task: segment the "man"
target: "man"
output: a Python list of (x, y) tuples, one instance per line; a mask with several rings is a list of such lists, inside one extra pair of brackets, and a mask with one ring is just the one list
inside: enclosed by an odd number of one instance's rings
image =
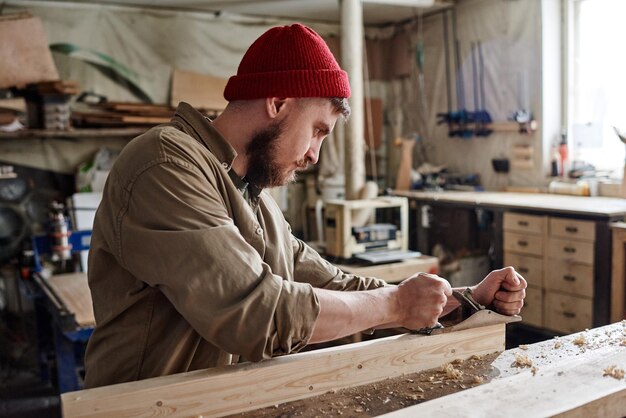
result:
[[(297, 170), (317, 162), (322, 141), (333, 129), (338, 117), (350, 114), (346, 99), (350, 94), (349, 81), (318, 34), (303, 25), (272, 28), (255, 41), (241, 61), (237, 74), (228, 81), (224, 94), (229, 103), (223, 113), (212, 122), (183, 102), (171, 122), (151, 129), (126, 145), (111, 171), (95, 221), (89, 263), (89, 279), (97, 325), (88, 345), (86, 356), (86, 388), (229, 364), (243, 358), (253, 361), (298, 351), (310, 343), (327, 341), (367, 329), (399, 326), (414, 329), (435, 325), (439, 317), (458, 307), (448, 283), (435, 275), (417, 274), (394, 287), (381, 280), (344, 274), (292, 234), (280, 210), (263, 188), (286, 184)], [(517, 314), (523, 304), (525, 281), (511, 267), (493, 272), (474, 288), (475, 299), (506, 314)]]

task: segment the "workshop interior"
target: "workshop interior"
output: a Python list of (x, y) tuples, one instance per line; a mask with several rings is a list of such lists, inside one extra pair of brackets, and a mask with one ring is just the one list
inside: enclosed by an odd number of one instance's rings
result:
[[(490, 416), (497, 407), (508, 408), (501, 416), (626, 416), (626, 109), (625, 56), (622, 41), (626, 7), (624, 0), (198, 0), (194, 1), (136, 0), (7, 0), (0, 2), (0, 417), (100, 416), (339, 416)], [(463, 309), (458, 319), (427, 330), (378, 330), (307, 347), (302, 352), (252, 364), (243, 363), (200, 374), (192, 372), (95, 389), (84, 389), (84, 354), (95, 324), (87, 265), (93, 222), (109, 172), (125, 145), (152, 127), (170, 121), (179, 102), (187, 102), (211, 120), (228, 105), (222, 93), (248, 46), (269, 28), (299, 22), (319, 33), (350, 78), (352, 115), (346, 123), (338, 123), (321, 148), (319, 162), (300, 172), (292, 183), (269, 190), (296, 236), (346, 273), (383, 279), (392, 286), (419, 272), (439, 275), (456, 288), (471, 288), (493, 270), (512, 265), (528, 282), (521, 315), (510, 318), (476, 302), (470, 292), (453, 292)]]

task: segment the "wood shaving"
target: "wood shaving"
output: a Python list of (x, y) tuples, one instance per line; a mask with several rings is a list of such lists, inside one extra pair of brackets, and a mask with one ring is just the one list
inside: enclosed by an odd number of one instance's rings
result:
[(473, 383), (478, 384), (482, 384), (484, 382), (484, 378), (483, 376), (475, 375), (473, 378)]
[(576, 346), (582, 347), (587, 345), (587, 340), (585, 336), (581, 334), (573, 340), (573, 344), (578, 345)]
[(537, 371), (538, 371), (537, 367), (533, 366), (531, 368), (531, 372), (533, 376), (535, 376)]
[(609, 376), (614, 378), (618, 380), (620, 380), (624, 378), (625, 373), (623, 369), (617, 368), (617, 366), (613, 365), (611, 365), (604, 369), (604, 373), (603, 376)]
[(626, 346), (626, 337), (622, 338), (620, 342), (620, 346)]
[(528, 350), (528, 345), (522, 344), (520, 346), (519, 344), (519, 349), (524, 350)]
[(562, 343), (560, 341), (556, 341), (554, 345), (554, 349), (560, 349), (562, 347)]
[(514, 367), (522, 368), (527, 367), (529, 368), (533, 366), (532, 362), (527, 356), (519, 354), (515, 354), (515, 360), (512, 364), (511, 366)]
[(447, 378), (456, 380), (461, 378), (463, 376), (463, 372), (461, 370), (454, 368), (454, 366), (450, 363), (447, 364), (443, 366), (442, 365), (442, 369), (446, 374)]

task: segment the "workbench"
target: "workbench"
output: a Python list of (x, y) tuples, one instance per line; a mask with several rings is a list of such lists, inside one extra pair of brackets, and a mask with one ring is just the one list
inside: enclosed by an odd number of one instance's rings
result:
[(52, 319), (52, 326), (56, 359), (58, 389), (60, 393), (78, 390), (82, 387), (82, 380), (78, 374), (82, 360), (76, 356), (82, 356), (82, 350), (77, 350), (77, 346), (83, 346), (92, 334), (95, 323), (91, 296), (86, 273), (72, 273), (68, 274), (51, 275), (48, 279), (35, 274), (34, 279), (44, 295), (44, 304)]
[[(325, 415), (370, 416), (388, 413), (390, 417), (443, 416), (496, 416), (519, 417), (552, 415), (618, 417), (626, 415), (626, 381), (622, 375), (626, 360), (626, 324), (620, 322), (597, 329), (504, 351), (505, 324), (498, 324), (428, 336), (407, 334), (275, 358), (257, 363), (245, 363), (62, 394), (61, 398), (64, 417), (149, 416), (224, 416), (232, 414), (255, 417), (296, 416), (311, 417)], [(460, 384), (462, 378), (472, 376), (474, 383)]]
[[(611, 321), (611, 239), (611, 223), (624, 220), (626, 213), (626, 200), (617, 198), (568, 196), (563, 195), (501, 192), (441, 192), (395, 191), (394, 194), (410, 198), (410, 248), (425, 253), (431, 253), (432, 238), (429, 234), (429, 227), (425, 213), (432, 212), (436, 214), (437, 208), (447, 208), (489, 211), (493, 216), (491, 237), (493, 244), (491, 256), (492, 268), (499, 268), (509, 263), (517, 268), (522, 264), (529, 283), (526, 301), (529, 307), (539, 305), (543, 308), (522, 314), (532, 325), (566, 334), (587, 328), (605, 325)], [(623, 294), (612, 297), (623, 299)]]

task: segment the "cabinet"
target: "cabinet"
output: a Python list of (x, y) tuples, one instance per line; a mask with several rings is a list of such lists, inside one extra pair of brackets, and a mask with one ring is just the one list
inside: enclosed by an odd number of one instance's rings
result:
[(570, 333), (593, 327), (594, 269), (595, 226), (593, 221), (505, 212), (503, 218), (503, 234), (504, 264), (513, 266), (526, 278), (528, 285), (526, 304), (521, 313), (524, 323), (565, 333)]

